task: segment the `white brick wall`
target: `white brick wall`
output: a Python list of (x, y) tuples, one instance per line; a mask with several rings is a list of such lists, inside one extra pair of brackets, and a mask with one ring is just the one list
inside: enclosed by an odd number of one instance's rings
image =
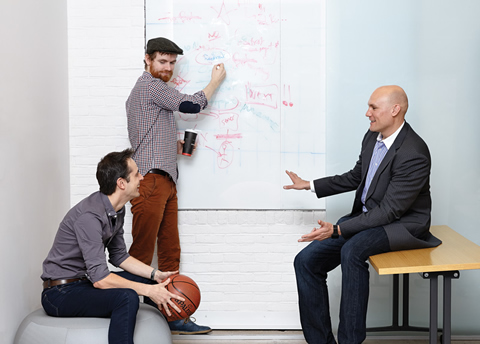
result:
[(144, 2), (138, 0), (126, 1), (70, 1), (68, 3), (69, 78), (70, 110), (71, 200), (73, 205), (93, 191), (98, 189), (95, 174), (96, 165), (101, 157), (111, 151), (129, 148), (126, 126), (125, 101), (138, 76), (143, 69), (144, 33)]
[(304, 211), (258, 211), (213, 210), (209, 211), (179, 211), (179, 226), (181, 234), (182, 256), (181, 271), (195, 279), (202, 290), (202, 304), (195, 316), (202, 323), (207, 323), (218, 328), (299, 328), (295, 279), (292, 265), (295, 254), (306, 245), (296, 242), (301, 234), (309, 231), (314, 225), (315, 220), (324, 216), (324, 212)]
[[(297, 242), (300, 235), (310, 231), (319, 219), (324, 219), (325, 211), (249, 211), (221, 210), (199, 211), (180, 211), (179, 218), (182, 252), (181, 271), (195, 279), (202, 289), (202, 303), (195, 316), (199, 322), (217, 328), (250, 328), (254, 329), (299, 328), (296, 287), (292, 264), (294, 256), (304, 245)], [(71, 204), (76, 203), (98, 188), (95, 176), (96, 163), (108, 152), (129, 147), (127, 135), (124, 104), (132, 86), (143, 69), (144, 35), (144, 2), (140, 0), (76, 1), (68, 0), (70, 128)], [(131, 216), (127, 205), (126, 236), (127, 245), (131, 243)]]

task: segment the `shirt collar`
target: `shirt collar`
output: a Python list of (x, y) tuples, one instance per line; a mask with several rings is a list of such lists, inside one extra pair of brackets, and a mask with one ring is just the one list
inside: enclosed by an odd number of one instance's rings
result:
[(112, 217), (116, 218), (117, 216), (118, 215), (124, 212), (125, 207), (122, 207), (117, 213), (114, 209), (108, 197), (104, 194), (100, 192), (101, 198), (105, 207), (106, 214), (110, 217)]
[(143, 73), (142, 77), (145, 78), (149, 78), (153, 79), (154, 78), (152, 74), (146, 71), (143, 71)]
[(382, 139), (382, 136), (380, 132), (377, 137), (377, 141), (383, 141), (383, 142), (387, 149), (391, 149), (390, 148), (393, 144), (396, 138), (402, 129), (405, 123), (405, 120), (400, 127), (391, 135), (387, 138), (386, 139)]

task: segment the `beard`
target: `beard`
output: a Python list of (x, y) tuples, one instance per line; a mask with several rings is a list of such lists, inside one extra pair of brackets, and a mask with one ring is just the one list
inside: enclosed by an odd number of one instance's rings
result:
[(153, 77), (158, 78), (165, 82), (168, 82), (171, 78), (173, 74), (173, 71), (162, 71), (152, 68), (151, 67), (150, 73), (151, 73)]

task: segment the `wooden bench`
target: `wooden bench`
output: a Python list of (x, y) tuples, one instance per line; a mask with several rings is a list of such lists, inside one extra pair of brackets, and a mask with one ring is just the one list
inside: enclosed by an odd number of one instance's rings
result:
[[(441, 240), (442, 244), (434, 248), (399, 251), (375, 255), (368, 259), (379, 275), (394, 275), (393, 292), (393, 311), (392, 326), (370, 328), (366, 330), (372, 332), (383, 331), (429, 331), (429, 344), (437, 344), (438, 320), (438, 276), (443, 276), (443, 319), (442, 344), (451, 344), (451, 280), (460, 278), (459, 270), (480, 269), (480, 246), (470, 241), (447, 226), (431, 226), (431, 233)], [(420, 273), (423, 278), (430, 280), (430, 328), (422, 328), (410, 326), (408, 321), (409, 277), (409, 273)], [(403, 321), (401, 326), (398, 322), (399, 310), (399, 274), (403, 274)]]

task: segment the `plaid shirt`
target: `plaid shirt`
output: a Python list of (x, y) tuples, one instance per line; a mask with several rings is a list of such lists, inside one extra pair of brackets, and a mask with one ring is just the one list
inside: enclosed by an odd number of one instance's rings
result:
[(143, 176), (152, 168), (162, 169), (170, 175), (176, 183), (178, 177), (177, 168), (177, 130), (174, 111), (178, 111), (182, 102), (187, 101), (197, 104), (203, 109), (209, 104), (203, 91), (199, 91), (193, 95), (186, 95), (169, 86), (163, 81), (154, 77), (149, 73), (145, 71), (137, 81), (126, 102), (126, 108), (128, 124), (128, 133), (130, 142), (135, 152), (133, 157)]

